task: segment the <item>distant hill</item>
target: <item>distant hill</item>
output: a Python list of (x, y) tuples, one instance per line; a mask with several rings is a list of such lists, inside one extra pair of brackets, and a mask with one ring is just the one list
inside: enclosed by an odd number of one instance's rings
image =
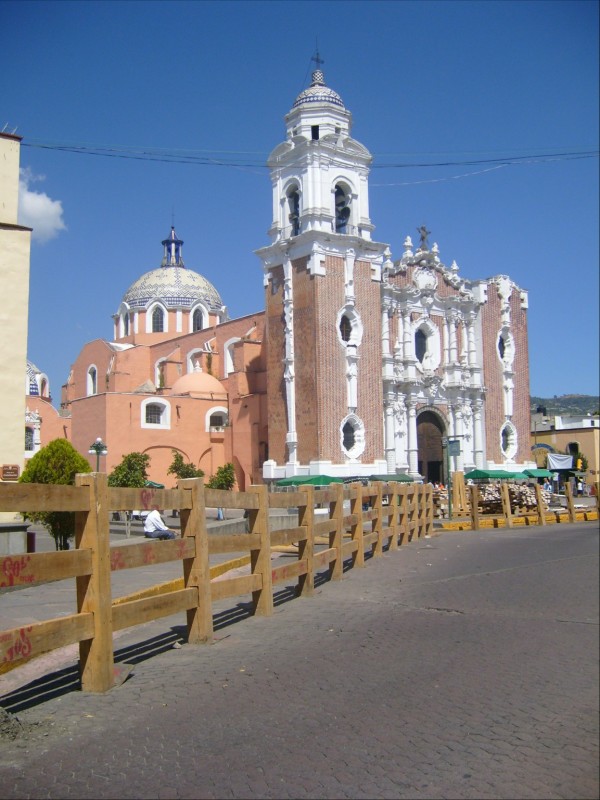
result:
[(551, 398), (545, 398), (534, 396), (530, 396), (530, 413), (536, 413), (538, 406), (544, 407), (546, 416), (573, 414), (571, 415), (590, 414), (600, 411), (600, 398), (592, 395), (586, 395), (573, 394), (569, 395), (555, 396)]

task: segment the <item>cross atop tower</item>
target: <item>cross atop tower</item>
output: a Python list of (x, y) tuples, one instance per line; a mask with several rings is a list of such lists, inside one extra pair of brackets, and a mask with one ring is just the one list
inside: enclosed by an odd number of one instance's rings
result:
[(315, 54), (311, 58), (312, 61), (314, 61), (317, 70), (320, 70), (321, 66), (325, 63), (323, 59), (321, 59), (319, 52), (317, 47)]

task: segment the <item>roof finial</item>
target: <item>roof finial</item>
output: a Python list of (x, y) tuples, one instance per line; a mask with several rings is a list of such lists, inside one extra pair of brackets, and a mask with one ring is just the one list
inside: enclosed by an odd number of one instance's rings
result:
[(319, 84), (324, 84), (324, 75), (321, 67), (325, 62), (320, 56), (318, 48), (318, 40), (316, 40), (316, 44), (315, 55), (311, 56), (311, 60), (315, 62), (316, 69), (312, 72), (312, 85)]

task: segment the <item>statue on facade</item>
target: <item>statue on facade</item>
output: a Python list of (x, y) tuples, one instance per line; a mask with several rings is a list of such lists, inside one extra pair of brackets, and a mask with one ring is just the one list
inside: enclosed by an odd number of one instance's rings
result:
[(420, 243), (419, 250), (429, 250), (428, 246), (427, 237), (431, 232), (427, 230), (426, 226), (422, 224), (417, 230), (420, 236)]

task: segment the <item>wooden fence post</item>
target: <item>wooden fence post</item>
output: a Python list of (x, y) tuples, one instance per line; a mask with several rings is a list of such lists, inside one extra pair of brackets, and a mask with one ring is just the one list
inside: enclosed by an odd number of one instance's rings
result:
[(350, 485), (356, 492), (356, 496), (350, 502), (350, 507), (351, 513), (356, 520), (351, 527), (351, 537), (352, 541), (356, 542), (356, 549), (352, 556), (352, 567), (364, 567), (365, 562), (364, 555), (364, 542), (363, 537), (364, 533), (363, 516), (362, 482)]
[(565, 484), (565, 493), (567, 501), (567, 505), (569, 517), (570, 522), (576, 522), (576, 515), (571, 484), (568, 480)]
[(404, 483), (402, 484), (398, 484), (398, 499), (399, 503), (398, 516), (398, 538), (400, 546), (407, 543), (409, 539), (408, 526), (408, 485)]
[(538, 515), (538, 520), (540, 525), (546, 525), (546, 519), (545, 506), (542, 493), (542, 489), (539, 483), (535, 482), (535, 489), (537, 505)]
[(306, 505), (299, 508), (299, 525), (306, 529), (306, 539), (298, 542), (298, 560), (306, 559), (307, 565), (307, 573), (299, 576), (298, 583), (298, 595), (304, 597), (309, 597), (313, 595), (314, 591), (314, 497), (315, 490), (314, 486), (307, 485), (299, 487), (306, 495)]
[(344, 486), (341, 482), (336, 484), (331, 484), (329, 488), (335, 492), (336, 498), (333, 502), (329, 504), (329, 518), (335, 521), (335, 529), (329, 533), (329, 547), (335, 549), (336, 553), (334, 561), (329, 563), (329, 580), (340, 580), (343, 575), (343, 552), (342, 548), (343, 540), (343, 498)]
[(188, 537), (195, 539), (195, 557), (183, 560), (184, 588), (197, 588), (198, 596), (197, 607), (187, 610), (187, 620), (188, 640), (189, 644), (211, 643), (213, 639), (213, 627), (208, 536), (204, 492), (204, 486), (201, 479), (197, 478), (179, 479), (177, 485), (187, 500), (181, 505), (191, 505), (191, 508), (181, 508), (180, 512), (182, 540)]
[(389, 550), (394, 550), (398, 549), (398, 520), (399, 508), (398, 487), (398, 483), (394, 481), (390, 485), (391, 491), (389, 495), (389, 505), (392, 512), (391, 516), (388, 519), (388, 525), (391, 529), (392, 533), (389, 539)]
[(270, 616), (273, 612), (273, 592), (271, 558), (268, 499), (267, 485), (251, 485), (247, 490), (258, 495), (259, 505), (258, 509), (249, 509), (249, 532), (259, 536), (259, 548), (251, 550), (251, 574), (260, 574), (262, 579), (261, 588), (252, 592), (254, 612), (258, 616)]
[(382, 510), (382, 485), (380, 481), (375, 481), (375, 488), (376, 492), (373, 505), (376, 515), (374, 522), (374, 531), (376, 532), (377, 536), (372, 546), (372, 555), (375, 557), (381, 557), (383, 554), (383, 538), (382, 529), (383, 525)]
[(511, 528), (513, 527), (513, 522), (509, 488), (507, 482), (501, 482), (500, 490), (501, 492), (502, 504), (506, 527)]
[(91, 575), (77, 576), (76, 581), (77, 613), (92, 613), (94, 621), (94, 635), (92, 639), (81, 641), (79, 645), (81, 685), (83, 691), (98, 693), (107, 692), (115, 684), (113, 645), (109, 515), (108, 488), (107, 475), (99, 473), (77, 474), (74, 485), (88, 488), (90, 495), (90, 512), (76, 512), (76, 527), (75, 542), (78, 549), (87, 549), (91, 550), (92, 570)]
[(479, 530), (480, 528), (479, 496), (479, 488), (476, 484), (472, 484), (469, 488), (470, 493), (471, 515), (471, 524), (473, 530)]
[(415, 531), (416, 521), (415, 517), (416, 511), (416, 501), (418, 485), (412, 482), (407, 488), (407, 512), (406, 516), (407, 524), (407, 541), (413, 541), (415, 537)]
[(426, 484), (418, 484), (417, 501), (417, 518), (418, 522), (417, 526), (418, 538), (423, 538), (425, 534), (426, 524)]
[(425, 486), (425, 500), (426, 504), (425, 521), (425, 535), (429, 537), (432, 533), (433, 530), (434, 514), (433, 487), (429, 484)]

